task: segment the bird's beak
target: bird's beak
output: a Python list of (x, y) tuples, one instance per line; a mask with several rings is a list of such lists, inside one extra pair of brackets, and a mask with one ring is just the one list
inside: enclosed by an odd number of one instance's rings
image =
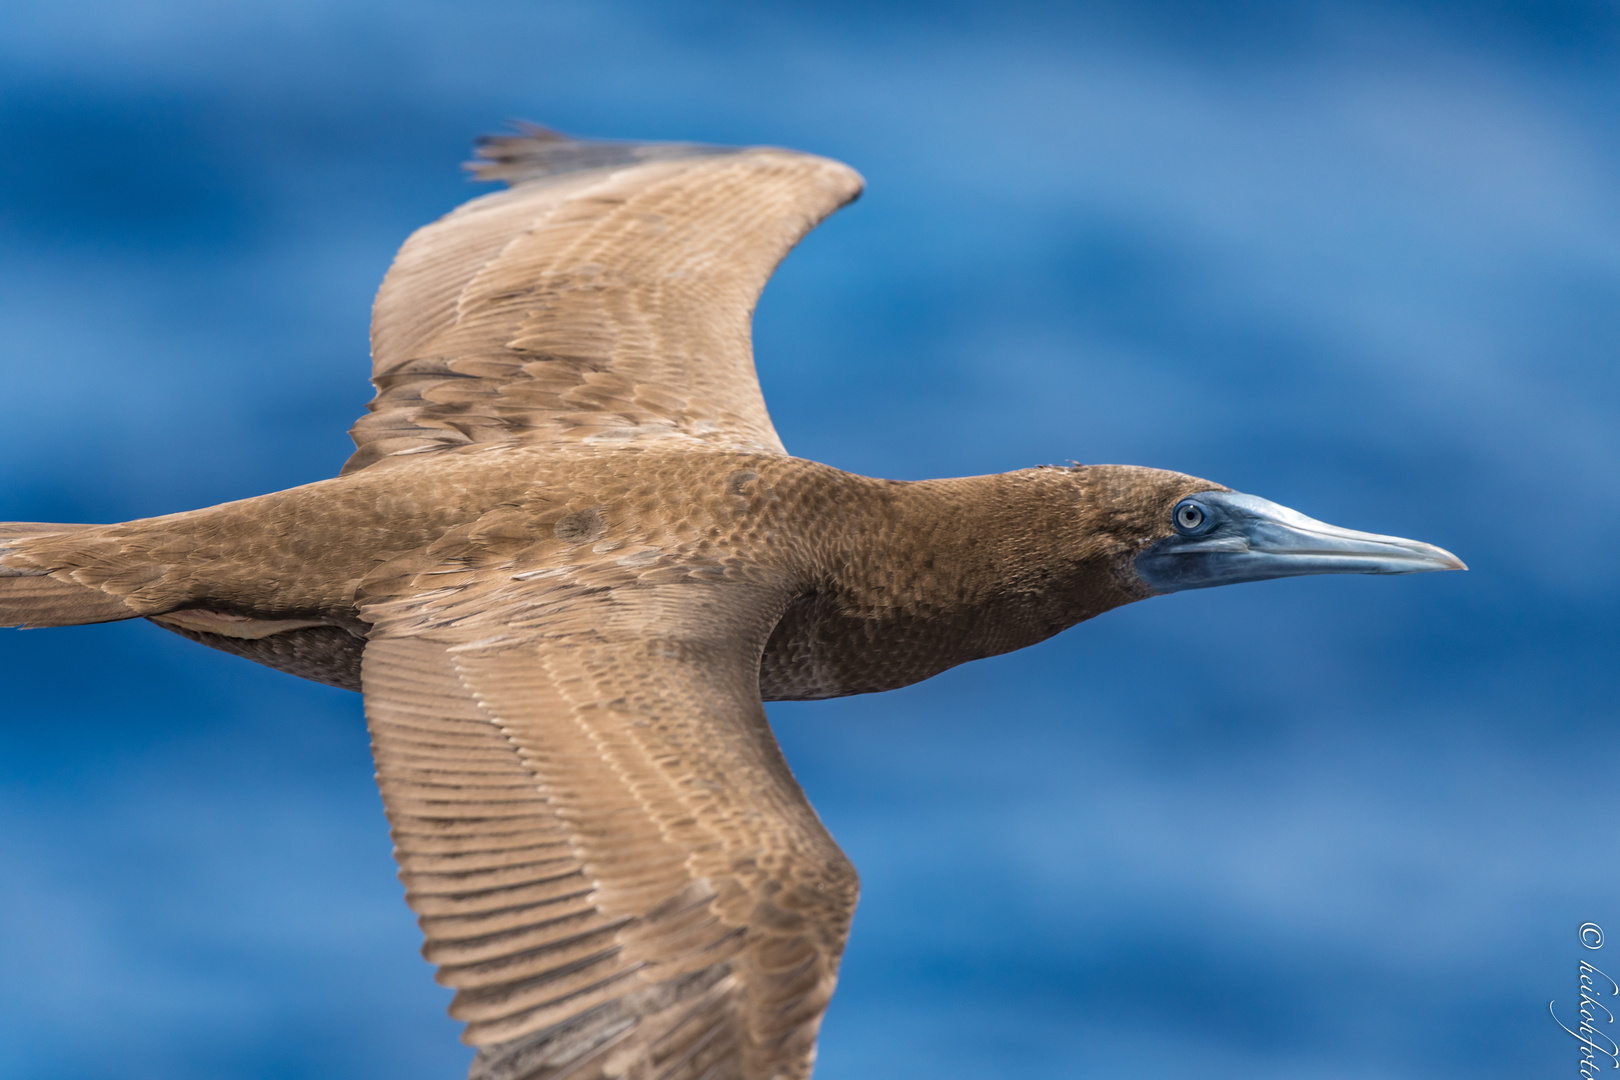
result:
[(1156, 594), (1289, 576), (1336, 573), (1400, 574), (1466, 569), (1466, 565), (1445, 549), (1413, 540), (1350, 530), (1320, 522), (1262, 498), (1234, 492), (1204, 492), (1182, 502), (1194, 504), (1204, 517), (1200, 525), (1160, 540), (1135, 558), (1135, 568), (1142, 579)]

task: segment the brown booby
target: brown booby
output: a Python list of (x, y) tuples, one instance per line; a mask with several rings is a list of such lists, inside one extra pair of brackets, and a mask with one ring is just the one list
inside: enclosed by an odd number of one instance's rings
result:
[(773, 740), (762, 701), (823, 698), (902, 687), (967, 661), (1023, 647), (1122, 604), (1180, 590), (1310, 573), (1402, 574), (1464, 567), (1431, 544), (1337, 528), (1204, 479), (1139, 466), (1081, 465), (915, 483), (866, 478), (788, 455), (772, 426), (755, 376), (750, 340), (752, 306), (775, 266), (814, 225), (861, 192), (861, 177), (839, 162), (781, 149), (587, 141), (529, 128), (482, 144), (476, 174), (511, 186), (468, 203), (407, 239), (378, 292), (372, 325), (374, 400), (351, 432), (358, 448), (337, 478), (206, 509), (111, 525), (0, 524), (0, 626), (59, 626), (142, 617), (197, 641), (312, 680), (361, 691), (401, 876), (474, 1058), (477, 1080), (806, 1078), (857, 898), (857, 874), (810, 807)]

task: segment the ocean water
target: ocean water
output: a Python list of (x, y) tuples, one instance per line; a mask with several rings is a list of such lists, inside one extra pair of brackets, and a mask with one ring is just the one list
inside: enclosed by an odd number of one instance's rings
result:
[[(985, 473), (1068, 459), (1153, 465), (1200, 475), (1342, 525), (1433, 541), (1468, 561), (1468, 574), (1288, 580), (1156, 599), (891, 695), (770, 707), (790, 763), (863, 876), (863, 900), (821, 1044), (820, 1080), (1013, 1077), (1408, 1078), (1576, 1075), (1577, 1047), (1547, 1013), (1574, 1025), (1578, 962), (1606, 963), (1576, 938), (1588, 920), (1620, 932), (1620, 868), (1615, 853), (1620, 496), (1620, 14), (1604, 3), (725, 4), (154, 0), (48, 4), (25, 0), (0, 11), (0, 520), (120, 521), (249, 496), (334, 474), (366, 398), (368, 301), (402, 238), (479, 190), (458, 171), (472, 137), (520, 116), (583, 135), (789, 145), (849, 161), (870, 187), (790, 256), (760, 302), (754, 340), (767, 402), (790, 451), (860, 473), (901, 478)], [(395, 879), (357, 696), (282, 676), (139, 623), (0, 635), (0, 1074), (20, 1080), (454, 1078), (467, 1064)]]

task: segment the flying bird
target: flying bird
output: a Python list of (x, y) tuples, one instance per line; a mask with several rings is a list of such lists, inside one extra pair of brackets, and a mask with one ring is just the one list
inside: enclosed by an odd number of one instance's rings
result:
[(1421, 542), (1339, 528), (1205, 479), (1134, 465), (1074, 465), (914, 483), (868, 478), (788, 455), (771, 424), (754, 371), (749, 330), (754, 303), (774, 267), (812, 227), (860, 194), (863, 180), (843, 163), (784, 149), (582, 140), (527, 126), (480, 144), (477, 176), (508, 183), (414, 233), (401, 248), (375, 300), (372, 328), (374, 399), (351, 433), (358, 448), (338, 477), (242, 501), (114, 525), (0, 523), (0, 625), (44, 628), (136, 618), (291, 674), (361, 692), (401, 877), (473, 1057), (473, 1080), (764, 1080), (808, 1077), (857, 899), (857, 873), (817, 817), (774, 742), (762, 702), (827, 698), (903, 687), (967, 661), (1025, 647), (1122, 604), (1182, 590), (1295, 575), (1464, 569), (1451, 553)]

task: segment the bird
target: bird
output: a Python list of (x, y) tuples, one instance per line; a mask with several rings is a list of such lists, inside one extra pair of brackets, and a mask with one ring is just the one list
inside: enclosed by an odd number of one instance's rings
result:
[(143, 618), (193, 641), (308, 679), (360, 692), (405, 895), (473, 1052), (470, 1080), (801, 1080), (809, 1075), (857, 900), (858, 874), (816, 815), (773, 739), (762, 703), (882, 692), (1039, 641), (1124, 604), (1181, 591), (1297, 575), (1466, 570), (1451, 552), (1417, 541), (1341, 528), (1209, 480), (1144, 466), (1069, 464), (923, 482), (869, 478), (789, 455), (773, 427), (753, 368), (752, 309), (773, 269), (813, 227), (862, 193), (863, 178), (841, 162), (782, 148), (581, 139), (525, 123), (477, 144), (474, 176), (504, 183), (409, 236), (386, 274), (372, 310), (373, 401), (351, 431), (357, 449), (336, 477), (215, 507), (114, 524), (0, 523), (0, 626), (53, 627)]

